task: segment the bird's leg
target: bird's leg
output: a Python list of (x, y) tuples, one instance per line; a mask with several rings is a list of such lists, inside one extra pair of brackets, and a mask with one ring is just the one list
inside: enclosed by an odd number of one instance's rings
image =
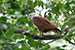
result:
[(45, 36), (43, 34), (43, 30), (47, 28), (46, 27), (44, 28), (40, 31), (40, 36)]
[(40, 31), (40, 36), (43, 36), (43, 32)]

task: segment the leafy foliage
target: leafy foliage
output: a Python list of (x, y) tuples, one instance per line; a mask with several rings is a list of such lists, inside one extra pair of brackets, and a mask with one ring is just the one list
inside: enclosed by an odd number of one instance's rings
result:
[[(40, 41), (41, 40), (35, 40), (31, 37), (27, 36), (27, 37), (21, 33), (22, 34), (15, 34), (14, 31), (17, 30), (25, 30), (25, 32), (27, 32), (31, 33), (36, 34), (38, 35), (39, 33), (38, 29), (34, 26), (31, 20), (27, 19), (27, 16), (29, 13), (36, 12), (35, 9), (36, 11), (35, 7), (37, 7), (37, 6), (42, 8), (41, 14), (40, 12), (39, 11), (41, 10), (37, 11), (42, 15), (40, 16), (43, 16), (42, 13), (42, 12), (45, 8), (46, 10), (48, 9), (48, 11), (45, 12), (44, 15), (44, 17), (48, 18), (48, 19), (59, 27), (60, 27), (63, 32), (64, 35), (64, 30), (65, 28), (71, 26), (74, 22), (75, 24), (75, 9), (74, 5), (75, 1), (73, 0), (53, 0), (49, 1), (51, 0), (46, 0), (46, 2), (43, 1), (45, 0), (34, 0), (36, 1), (32, 0), (0, 0), (0, 50), (67, 50), (64, 48), (68, 46), (67, 44), (60, 46), (56, 46), (54, 49), (54, 46), (47, 44), (45, 44), (44, 40)], [(69, 34), (73, 34), (73, 36), (71, 37), (67, 37), (68, 39), (73, 40), (74, 40), (75, 43), (75, 34), (74, 36), (75, 32), (75, 26), (74, 24), (73, 29), (72, 27), (68, 33)], [(4, 32), (2, 31), (6, 29), (6, 30), (8, 31)], [(61, 43), (60, 41), (59, 39), (59, 43)], [(57, 40), (56, 44), (58, 42)], [(73, 46), (72, 49), (74, 48)]]

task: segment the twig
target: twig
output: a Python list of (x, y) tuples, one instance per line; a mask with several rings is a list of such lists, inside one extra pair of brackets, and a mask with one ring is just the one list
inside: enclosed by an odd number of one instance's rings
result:
[(57, 40), (58, 39), (53, 39), (53, 40), (45, 44), (48, 44), (53, 42)]
[[(74, 22), (71, 26), (65, 29), (65, 34), (63, 35), (67, 35), (67, 33), (68, 33), (70, 28), (72, 28), (75, 24)], [(65, 38), (65, 40), (74, 45), (75, 45), (75, 43), (71, 42), (68, 38)], [(73, 35), (71, 33), (71, 35), (69, 37)]]
[(71, 42), (68, 38), (65, 38), (65, 40), (74, 45), (75, 45), (75, 43)]
[(38, 11), (39, 11), (40, 15), (41, 13), (41, 12), (43, 9), (41, 11), (36, 8), (34, 9)]
[(67, 35), (67, 33), (68, 33), (70, 28), (72, 28), (75, 24), (74, 22), (70, 27), (66, 28), (65, 29), (65, 34), (63, 35)]

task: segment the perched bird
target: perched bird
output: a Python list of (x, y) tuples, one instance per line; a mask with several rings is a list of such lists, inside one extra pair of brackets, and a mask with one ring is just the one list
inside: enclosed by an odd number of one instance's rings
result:
[(31, 19), (33, 23), (38, 29), (40, 31), (40, 35), (44, 35), (42, 34), (46, 32), (52, 31), (58, 34), (61, 33), (61, 30), (57, 28), (57, 26), (50, 22), (47, 18), (41, 17), (36, 15), (36, 13), (30, 13), (28, 17), (31, 18)]

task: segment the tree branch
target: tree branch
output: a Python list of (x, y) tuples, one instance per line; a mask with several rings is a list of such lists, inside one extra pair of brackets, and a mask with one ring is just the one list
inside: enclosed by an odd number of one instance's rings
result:
[(68, 38), (65, 38), (65, 40), (74, 45), (75, 45), (75, 43), (71, 42)]
[(64, 36), (52, 35), (48, 35), (40, 36), (28, 33), (26, 33), (23, 35), (30, 36), (35, 39), (46, 40), (55, 39), (59, 39), (63, 37)]
[[(30, 36), (35, 39), (46, 40), (55, 39), (59, 39), (63, 37), (64, 36), (54, 35), (46, 35), (40, 36), (29, 33), (24, 33), (24, 35), (29, 36)], [(25, 31), (26, 30), (16, 30), (15, 33), (18, 34), (19, 34)], [(2, 30), (5, 32), (7, 30)]]
[[(58, 39), (60, 39), (64, 37), (64, 36), (52, 35), (45, 35), (41, 37), (42, 36), (35, 35), (28, 33), (26, 33), (23, 35), (30, 36), (35, 39), (46, 40), (52, 40), (52, 39), (54, 40), (47, 43), (47, 44), (55, 41)], [(75, 43), (72, 42), (67, 38), (64, 39), (66, 40), (70, 43), (74, 45), (75, 45)], [(69, 37), (73, 35), (69, 35), (68, 37)]]
[(57, 40), (58, 39), (53, 39), (53, 40), (45, 44), (48, 44), (53, 42)]
[[(33, 38), (34, 39), (47, 40), (54, 40), (50, 42), (54, 42), (55, 40), (63, 38), (66, 34), (67, 36), (68, 31), (67, 30), (71, 28), (70, 26), (68, 29), (65, 29), (65, 35), (48, 35), (40, 36), (29, 33), (24, 33), (25, 36), (29, 36)], [(19, 34), (25, 31), (26, 30), (16, 30), (15, 33), (18, 34), (19, 32)], [(74, 45), (75, 45), (75, 43), (71, 42), (68, 38), (65, 37), (64, 39), (66, 40), (70, 43)], [(66, 37), (69, 37), (74, 36), (71, 34)], [(6, 30), (3, 30), (4, 33)], [(72, 27), (73, 25), (74, 25), (73, 23)]]

